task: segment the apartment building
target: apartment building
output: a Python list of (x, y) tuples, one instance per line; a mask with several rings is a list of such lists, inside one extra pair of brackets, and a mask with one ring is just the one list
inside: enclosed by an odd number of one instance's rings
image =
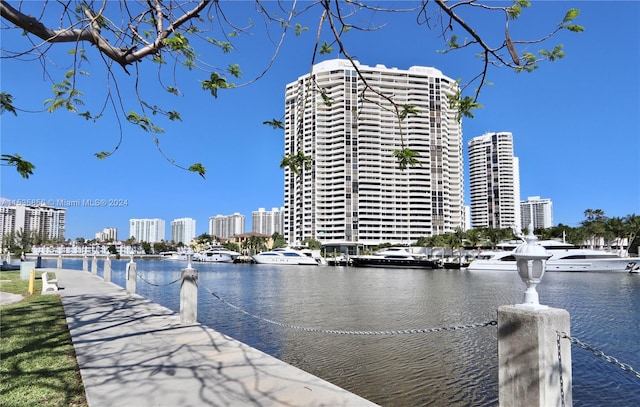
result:
[[(302, 168), (299, 174), (286, 167), (284, 177), (285, 186), (284, 235), (290, 244), (298, 244), (306, 238), (315, 239), (326, 245), (354, 244), (373, 245), (384, 243), (411, 243), (422, 237), (453, 231), (464, 223), (463, 192), (462, 129), (455, 110), (451, 109), (448, 99), (459, 91), (456, 82), (435, 68), (415, 66), (408, 69), (388, 68), (383, 65), (369, 66), (356, 63), (357, 70), (349, 61), (336, 59), (314, 64), (312, 71), (286, 86), (285, 105), (285, 155), (301, 153), (311, 158), (311, 169)], [(402, 170), (394, 153), (405, 148), (415, 151), (420, 164)], [(402, 117), (398, 114), (406, 105), (415, 112)]]
[(196, 236), (196, 223), (195, 219), (189, 218), (180, 218), (174, 219), (171, 223), (171, 241), (178, 243), (189, 244)]
[(231, 215), (218, 215), (209, 218), (209, 234), (218, 238), (229, 238), (235, 235), (243, 234), (245, 231), (245, 216), (239, 213), (235, 213)]
[(130, 219), (130, 228), (129, 237), (133, 237), (139, 242), (143, 242), (156, 243), (165, 240), (165, 235), (166, 225), (164, 220), (156, 218), (152, 219)]
[(256, 211), (252, 211), (252, 232), (272, 236), (275, 232), (283, 236), (284, 230), (283, 226), (284, 216), (284, 207), (279, 208), (273, 208), (269, 211), (265, 210), (265, 208), (260, 208)]
[(554, 226), (553, 219), (553, 207), (551, 199), (546, 198), (542, 198), (539, 196), (533, 196), (528, 198), (520, 203), (521, 213), (521, 221), (522, 227), (527, 227), (532, 223), (534, 230), (540, 228), (549, 228)]
[(95, 240), (99, 242), (112, 242), (117, 241), (117, 228), (104, 228), (102, 232), (97, 232), (95, 235)]
[(468, 144), (471, 218), (472, 227), (506, 228), (521, 227), (520, 204), (519, 161), (514, 155), (513, 135), (509, 132), (499, 132), (495, 133), (486, 133), (470, 140)]
[(64, 240), (65, 229), (66, 225), (66, 209), (49, 206), (44, 204), (30, 205), (20, 204), (10, 205), (3, 200), (3, 204), (0, 208), (0, 232), (2, 236), (12, 233), (26, 233), (34, 235), (46, 240)]

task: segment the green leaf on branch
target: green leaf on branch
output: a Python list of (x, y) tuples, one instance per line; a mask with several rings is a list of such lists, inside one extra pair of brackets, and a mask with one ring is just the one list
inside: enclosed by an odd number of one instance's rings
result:
[(173, 121), (177, 120), (182, 121), (182, 119), (180, 113), (176, 111), (169, 111), (167, 113), (169, 120)]
[(210, 74), (209, 80), (201, 81), (202, 88), (205, 90), (209, 90), (214, 97), (217, 98), (217, 93), (219, 88), (230, 88), (234, 87), (234, 83), (227, 83), (225, 78), (220, 76), (219, 74), (214, 72)]
[(457, 110), (457, 119), (459, 123), (463, 116), (469, 118), (473, 118), (474, 116), (472, 112), (473, 110), (484, 107), (481, 104), (477, 103), (474, 99), (469, 96), (461, 97), (461, 92), (459, 91), (454, 95), (449, 95), (448, 99), (451, 109)]
[(447, 45), (450, 47), (448, 48), (455, 49), (460, 47), (460, 46), (457, 41), (458, 37), (454, 33), (447, 42)]
[(333, 105), (334, 101), (331, 97), (328, 96), (326, 90), (324, 89), (320, 89), (320, 95), (323, 100), (324, 104), (328, 107), (330, 107)]
[(570, 31), (579, 33), (584, 31), (584, 27), (579, 25), (567, 25), (563, 27), (567, 29)]
[(302, 26), (298, 23), (296, 23), (295, 28), (295, 34), (296, 36), (300, 36), (303, 32), (308, 30), (308, 27), (304, 27)]
[(13, 105), (13, 97), (12, 95), (5, 92), (1, 92), (0, 95), (0, 114), (7, 112), (11, 113), (15, 116), (17, 116), (17, 113), (15, 108)]
[(530, 2), (526, 0), (514, 0), (512, 6), (506, 9), (506, 11), (510, 19), (517, 19), (521, 15), (523, 7), (524, 8), (526, 8), (530, 6)]
[(150, 133), (164, 133), (163, 129), (153, 124), (150, 118), (145, 116), (141, 116), (136, 113), (131, 111), (127, 116), (127, 120), (131, 123), (138, 126), (143, 130)]
[(281, 120), (273, 119), (269, 121), (263, 121), (263, 124), (268, 125), (274, 129), (284, 129), (284, 124)]
[(418, 158), (419, 157), (419, 153), (406, 147), (400, 150), (394, 150), (393, 155), (397, 158), (399, 167), (402, 171), (410, 167), (420, 166), (422, 165)]
[(206, 169), (201, 163), (195, 163), (188, 168), (188, 170), (192, 172), (196, 172), (204, 179), (205, 179)]
[(403, 120), (410, 115), (417, 116), (420, 112), (420, 110), (416, 108), (416, 106), (412, 104), (406, 104), (402, 106), (402, 110), (400, 111), (399, 118), (401, 121)]
[(557, 46), (551, 51), (547, 50), (543, 50), (539, 51), (539, 53), (550, 61), (555, 61), (562, 58), (566, 55), (563, 50), (563, 45), (561, 44)]
[(233, 46), (230, 42), (226, 41), (220, 41), (213, 38), (206, 38), (206, 41), (214, 45), (220, 47), (223, 52), (224, 53), (228, 53), (232, 51), (233, 50)]
[[(69, 79), (75, 76), (76, 72), (72, 70), (67, 72), (64, 80), (59, 83), (57, 83), (52, 86), (52, 90), (54, 94), (54, 98), (45, 100), (44, 104), (48, 106), (47, 111), (51, 113), (60, 108), (65, 107), (70, 112), (74, 113), (78, 111), (76, 105), (84, 105), (84, 101), (79, 97), (84, 95), (83, 93), (74, 87), (72, 82)], [(81, 71), (79, 74), (83, 74)]]
[(163, 39), (164, 44), (168, 46), (171, 50), (179, 53), (183, 55), (187, 60), (192, 62), (196, 58), (196, 54), (193, 48), (189, 45), (189, 41), (187, 37), (176, 31), (173, 37)]
[(232, 75), (237, 78), (240, 78), (242, 74), (242, 73), (239, 68), (239, 65), (237, 64), (233, 64), (235, 65), (229, 65), (227, 71)]
[(79, 113), (78, 115), (88, 120), (92, 119), (92, 117), (89, 111), (85, 111), (87, 112)]
[(579, 33), (584, 31), (584, 27), (579, 25), (573, 24), (567, 24), (575, 20), (579, 15), (579, 9), (571, 9), (567, 11), (562, 23), (560, 24), (561, 28), (565, 28), (570, 31)]
[(579, 14), (579, 9), (569, 9), (566, 14), (563, 20), (563, 23), (571, 22), (577, 18)]
[(294, 174), (299, 175), (303, 169), (306, 170), (311, 170), (312, 158), (308, 156), (305, 156), (303, 151), (299, 150), (296, 154), (291, 154), (284, 156), (281, 162), (280, 167), (282, 169), (289, 168)]
[(32, 163), (25, 160), (18, 154), (12, 154), (14, 155), (7, 154), (3, 154), (0, 158), (1, 165), (6, 166), (15, 166), (17, 171), (23, 178), (28, 179), (30, 175), (33, 175), (33, 171), (36, 167)]
[(100, 159), (104, 159), (108, 157), (113, 153), (110, 152), (98, 152), (100, 153), (95, 153), (96, 158)]
[(325, 41), (321, 46), (320, 51), (319, 49), (319, 54), (330, 54), (333, 50), (333, 48)]

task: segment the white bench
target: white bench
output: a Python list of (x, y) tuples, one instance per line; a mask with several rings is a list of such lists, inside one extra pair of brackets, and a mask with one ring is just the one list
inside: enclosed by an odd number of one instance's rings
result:
[(46, 271), (44, 272), (43, 272), (41, 277), (42, 281), (42, 294), (44, 294), (49, 291), (53, 291), (54, 292), (58, 291), (57, 280), (58, 279), (50, 278), (49, 275), (50, 272)]

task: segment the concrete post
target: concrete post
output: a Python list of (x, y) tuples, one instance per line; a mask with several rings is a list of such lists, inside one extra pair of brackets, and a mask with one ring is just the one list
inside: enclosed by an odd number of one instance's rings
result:
[(136, 288), (137, 276), (136, 274), (137, 266), (135, 262), (133, 262), (133, 257), (132, 255), (131, 260), (128, 264), (127, 262), (126, 277), (126, 290), (128, 294), (136, 294)]
[(191, 324), (197, 322), (197, 306), (198, 302), (197, 281), (198, 275), (197, 271), (191, 267), (189, 262), (189, 266), (181, 271), (181, 278), (182, 276), (180, 295), (180, 308), (181, 324)]
[(104, 263), (104, 271), (103, 280), (106, 282), (111, 282), (111, 274), (112, 270), (111, 263), (110, 255), (108, 254), (107, 253)]
[(62, 255), (63, 254), (59, 253), (57, 261), (57, 269), (62, 269)]
[(562, 339), (559, 346), (557, 332), (564, 332), (570, 335), (570, 316), (566, 310), (553, 308), (533, 309), (516, 305), (505, 305), (498, 308), (498, 351), (499, 373), (499, 406), (509, 407), (526, 406), (572, 406), (571, 343)]
[(97, 275), (97, 268), (98, 270), (97, 259), (96, 254), (94, 253), (91, 266), (91, 270), (92, 274)]
[(88, 266), (88, 259), (86, 254), (84, 254), (83, 259), (83, 271), (87, 271), (87, 273), (89, 269)]

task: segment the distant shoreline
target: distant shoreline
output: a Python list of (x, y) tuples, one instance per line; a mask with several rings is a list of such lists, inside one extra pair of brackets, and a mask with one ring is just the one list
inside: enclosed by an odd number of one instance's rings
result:
[[(49, 259), (55, 259), (60, 256), (67, 259), (78, 259), (89, 258), (87, 259), (93, 258), (93, 254), (52, 254), (47, 254), (25, 253), (27, 260), (37, 259), (39, 257)], [(139, 259), (159, 259), (163, 257), (157, 254), (134, 254), (134, 258)], [(130, 258), (130, 254), (120, 254), (120, 259), (126, 259)], [(96, 258), (103, 259), (107, 256), (104, 254), (96, 254)], [(111, 253), (111, 258), (114, 259), (117, 255)]]

